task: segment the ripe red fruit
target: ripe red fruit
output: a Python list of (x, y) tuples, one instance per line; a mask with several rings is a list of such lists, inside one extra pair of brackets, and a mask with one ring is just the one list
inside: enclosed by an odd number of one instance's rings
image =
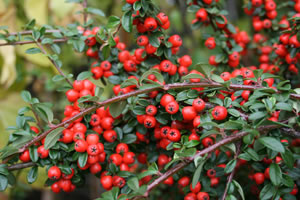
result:
[(38, 147), (37, 152), (39, 157), (43, 159), (48, 157), (49, 154), (49, 150), (46, 150), (44, 147), (44, 145), (40, 145), (42, 146)]
[(202, 144), (205, 148), (210, 146), (214, 143), (212, 139), (209, 137), (207, 137), (202, 140)]
[(149, 43), (150, 44), (146, 45), (145, 49), (147, 54), (154, 54), (156, 52), (157, 48), (153, 46)]
[(117, 133), (113, 130), (106, 130), (105, 132), (104, 130), (103, 136), (106, 141), (112, 143), (116, 140), (117, 136)]
[(199, 181), (194, 187), (194, 189), (191, 182), (190, 187), (191, 192), (196, 193), (200, 192), (201, 188), (201, 185)]
[(87, 141), (88, 145), (97, 144), (99, 142), (99, 138), (98, 134), (89, 134), (86, 138), (86, 143)]
[(255, 179), (256, 184), (260, 185), (260, 184), (264, 183), (265, 177), (263, 173), (259, 172), (257, 174), (256, 172), (253, 176), (254, 181)]
[(118, 166), (122, 163), (123, 159), (121, 155), (117, 153), (113, 154), (112, 154), (109, 159), (111, 161), (109, 162), (113, 162), (116, 166)]
[(212, 37), (211, 37), (207, 38), (207, 40), (205, 42), (205, 46), (209, 49), (214, 49), (216, 47), (216, 43), (214, 38)]
[(100, 152), (98, 146), (99, 145), (93, 144), (92, 144), (87, 147), (87, 151), (88, 155), (94, 155), (94, 156), (99, 154)]
[(206, 173), (209, 178), (214, 178), (216, 175), (216, 170), (212, 169), (207, 170), (207, 173)]
[(146, 114), (149, 115), (153, 116), (156, 115), (157, 111), (157, 110), (156, 106), (152, 105), (150, 105), (146, 107)]
[(124, 70), (128, 72), (133, 72), (137, 70), (136, 65), (136, 63), (132, 60), (128, 60), (124, 62)]
[(197, 195), (197, 200), (209, 200), (210, 199), (208, 193), (204, 192), (199, 192)]
[(181, 134), (179, 130), (177, 129), (170, 129), (170, 130), (167, 135), (168, 139), (172, 141), (172, 142), (176, 142), (180, 141), (181, 137)]
[(166, 106), (165, 109), (169, 114), (173, 114), (177, 113), (179, 109), (179, 104), (175, 101), (171, 101), (173, 102), (169, 102)]
[(172, 47), (180, 47), (182, 44), (182, 40), (180, 36), (178, 35), (175, 35), (171, 36), (168, 40), (168, 42), (172, 43)]
[(67, 91), (66, 94), (67, 98), (70, 102), (74, 102), (77, 101), (78, 97), (79, 99), (79, 94), (76, 90), (72, 89), (71, 89)]
[(140, 35), (137, 39), (137, 44), (140, 46), (146, 46), (149, 42), (149, 40), (147, 36), (143, 35), (141, 37)]
[(167, 104), (171, 102), (175, 101), (175, 99), (172, 95), (168, 94), (164, 94), (161, 99), (160, 102), (160, 104), (164, 107), (166, 107)]
[(248, 90), (244, 90), (241, 95), (243, 99), (247, 101), (248, 100), (251, 93), (252, 92)]
[(189, 121), (194, 119), (197, 115), (197, 113), (194, 107), (192, 106), (187, 106), (182, 109), (182, 113), (184, 120), (189, 120)]
[(113, 179), (113, 186), (115, 186), (121, 188), (125, 186), (126, 182), (126, 181), (123, 177), (117, 176), (113, 176), (112, 181)]
[(172, 65), (173, 65), (171, 61), (167, 60), (163, 60), (160, 64), (160, 70), (164, 72), (169, 72), (171, 69)]
[(190, 183), (190, 178), (187, 176), (185, 176), (181, 178), (178, 180), (178, 185), (181, 187), (185, 187), (189, 185)]
[(61, 171), (57, 166), (53, 166), (49, 168), (48, 173), (48, 178), (52, 180), (56, 180), (60, 179), (61, 175)]
[(144, 25), (148, 32), (149, 31), (154, 31), (157, 27), (157, 23), (156, 21), (153, 17), (149, 17), (145, 19), (144, 24)]
[(102, 185), (105, 190), (109, 190), (111, 189), (113, 185), (113, 181), (112, 176), (102, 176), (100, 179), (100, 181)]
[(170, 159), (167, 155), (163, 154), (160, 154), (158, 158), (158, 166), (163, 166), (167, 164), (168, 162), (169, 164)]
[(127, 144), (123, 143), (119, 143), (116, 147), (116, 153), (120, 154), (121, 153), (125, 153), (129, 151), (129, 148)]
[(158, 14), (157, 17), (159, 19), (158, 24), (160, 25), (164, 25), (165, 24), (169, 21), (168, 17), (164, 12), (163, 14), (162, 12)]
[(258, 7), (260, 7), (262, 5), (263, 1), (264, 0), (252, 0), (251, 2), (253, 6)]
[(182, 57), (178, 59), (178, 61), (180, 65), (180, 66), (189, 67), (191, 64), (192, 66), (192, 60), (190, 56), (189, 55), (186, 55), (182, 56)]
[(30, 156), (29, 150), (28, 149), (24, 151), (24, 152), (20, 154), (19, 159), (23, 162), (27, 162), (31, 161)]
[(195, 193), (188, 193), (184, 198), (184, 200), (197, 200), (197, 197)]
[(55, 193), (59, 193), (61, 189), (60, 184), (59, 186), (58, 182), (56, 182), (51, 185), (51, 190)]
[(172, 176), (169, 177), (165, 180), (163, 182), (164, 184), (169, 185), (173, 185), (174, 184), (174, 180)]
[(220, 120), (224, 120), (227, 116), (227, 109), (225, 107), (221, 106), (217, 106), (213, 109), (212, 114), (212, 115), (214, 119), (219, 121)]
[(207, 20), (208, 15), (205, 9), (204, 8), (200, 8), (196, 13), (195, 15), (197, 19), (201, 22), (203, 22)]
[(125, 163), (125, 164), (129, 165), (135, 162), (135, 154), (132, 152), (126, 152), (125, 154), (124, 152), (123, 159), (123, 163)]
[(156, 121), (155, 117), (151, 116), (146, 116), (144, 122), (144, 126), (147, 128), (151, 128), (155, 127), (156, 123)]
[(204, 110), (205, 108), (205, 102), (200, 98), (198, 98), (194, 100), (192, 105), (194, 109), (198, 112), (200, 112)]
[(80, 152), (85, 152), (87, 149), (88, 145), (86, 141), (81, 139), (79, 141), (78, 139), (75, 143), (75, 151)]

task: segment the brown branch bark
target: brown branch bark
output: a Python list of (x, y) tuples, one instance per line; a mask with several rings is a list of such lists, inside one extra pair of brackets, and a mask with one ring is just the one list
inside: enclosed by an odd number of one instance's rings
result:
[(87, 18), (88, 16), (86, 11), (87, 7), (87, 0), (83, 0), (82, 4), (83, 8), (83, 24), (85, 25), (87, 22)]
[(13, 165), (7, 167), (8, 170), (11, 171), (17, 170), (25, 168), (32, 167), (36, 165), (36, 163), (30, 162), (26, 163), (20, 163)]
[[(129, 93), (114, 97), (101, 102), (96, 103), (96, 105), (94, 105), (82, 111), (81, 112), (65, 121), (53, 126), (48, 130), (39, 135), (29, 142), (20, 148), (19, 151), (20, 153), (26, 150), (30, 146), (46, 137), (50, 132), (60, 127), (68, 127), (68, 125), (77, 119), (84, 116), (89, 113), (93, 112), (99, 107), (106, 105), (124, 100), (130, 97), (151, 92), (151, 91), (162, 90), (166, 91), (170, 89), (182, 89), (187, 88), (204, 87), (208, 87), (217, 88), (222, 87), (222, 85), (218, 83), (212, 82), (207, 83), (203, 82), (205, 83), (178, 83), (170, 84), (163, 86), (156, 86), (156, 87), (139, 90), (134, 91)], [(259, 88), (264, 88), (262, 87), (245, 85), (241, 85), (231, 84), (228, 88), (235, 90), (252, 90), (252, 91)], [(290, 96), (295, 99), (296, 99), (300, 100), (300, 95), (296, 94), (291, 94)], [(243, 135), (239, 136), (243, 138)], [(226, 138), (227, 142), (228, 138)], [(210, 149), (211, 147), (207, 148)], [(231, 138), (230, 136), (229, 139)]]
[(73, 86), (71, 82), (66, 76), (61, 69), (56, 63), (54, 60), (49, 57), (47, 52), (41, 43), (37, 42), (36, 43), (39, 48), (40, 48), (44, 55), (46, 55), (50, 61), (55, 67), (59, 73), (63, 76), (64, 76), (65, 80), (69, 83), (72, 88)]
[[(37, 42), (33, 41), (18, 41), (16, 42), (10, 42), (4, 43), (0, 43), (0, 46), (5, 46), (12, 45), (16, 46), (14, 45), (20, 45), (33, 44)], [(63, 39), (53, 39), (53, 43), (63, 43), (67, 41), (69, 39), (65, 38), (61, 38)]]
[[(237, 167), (235, 167), (228, 177), (226, 187), (223, 195), (222, 200), (225, 200), (226, 198), (229, 186), (232, 181), (236, 171)], [(236, 143), (236, 149), (237, 147), (236, 153), (234, 157), (234, 159), (237, 159), (240, 153), (242, 142), (243, 141), (239, 141), (237, 145)]]
[(292, 128), (281, 128), (282, 132), (286, 135), (294, 138), (300, 138), (300, 132)]

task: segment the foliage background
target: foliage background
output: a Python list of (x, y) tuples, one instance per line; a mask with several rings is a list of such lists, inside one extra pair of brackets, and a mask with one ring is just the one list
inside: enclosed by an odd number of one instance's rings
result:
[[(15, 119), (19, 108), (25, 106), (25, 102), (21, 99), (19, 92), (24, 89), (29, 90), (33, 96), (37, 97), (42, 101), (56, 102), (54, 106), (54, 113), (58, 118), (62, 117), (64, 105), (68, 102), (62, 96), (55, 91), (56, 85), (51, 81), (51, 77), (56, 74), (56, 70), (48, 60), (48, 59), (40, 54), (25, 54), (25, 50), (35, 45), (26, 45), (22, 46), (6, 46), (0, 47), (0, 148), (2, 148), (8, 140), (9, 132), (4, 128), (15, 124)], [(25, 24), (32, 19), (36, 19), (36, 23), (39, 25), (47, 24), (65, 26), (76, 21), (82, 21), (82, 15), (77, 12), (82, 9), (79, 4), (67, 3), (62, 0), (0, 0), (0, 26), (8, 26), (10, 32), (20, 31)], [(170, 32), (183, 36), (184, 46), (181, 51), (181, 54), (188, 53), (192, 55), (194, 63), (202, 61), (206, 63), (209, 56), (213, 51), (209, 52), (204, 48), (203, 33), (213, 31), (208, 29), (202, 29), (192, 32), (190, 25), (194, 15), (186, 13), (186, 8), (185, 1), (181, 0), (169, 0), (161, 1), (155, 0), (164, 12), (168, 14), (171, 22), (171, 27)], [(18, 187), (7, 191), (5, 194), (0, 193), (0, 199), (64, 199), (66, 194), (56, 195), (46, 190), (41, 192), (45, 179), (45, 171), (41, 170), (37, 181), (32, 185), (26, 184), (26, 169), (20, 173)], [(85, 70), (89, 69), (90, 60), (83, 55), (75, 54), (68, 45), (59, 44), (62, 49), (62, 53), (60, 58), (63, 63), (63, 70), (76, 75)], [(242, 1), (230, 0), (221, 2), (227, 7), (230, 14), (229, 19), (239, 26), (241, 30), (249, 31), (250, 18), (246, 18), (242, 13), (242, 9), (236, 9), (242, 7)], [(101, 190), (99, 180), (91, 176), (88, 179), (86, 188), (80, 190), (76, 190), (76, 194), (71, 194), (73, 199), (92, 199), (99, 196)], [(120, 16), (121, 12), (122, 0), (100, 0), (102, 1), (88, 0), (89, 7), (95, 7), (104, 11), (107, 16), (114, 15)], [(121, 41), (125, 43), (130, 48), (134, 43), (135, 38), (122, 31), (120, 33)], [(96, 17), (94, 22), (98, 25), (106, 23), (106, 18), (100, 17)], [(111, 91), (107, 85), (105, 96), (108, 97)], [(66, 198), (71, 198), (70, 194)]]

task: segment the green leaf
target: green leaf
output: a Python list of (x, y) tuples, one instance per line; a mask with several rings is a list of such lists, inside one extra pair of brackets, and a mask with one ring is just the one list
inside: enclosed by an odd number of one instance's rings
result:
[(212, 74), (212, 73), (215, 69), (215, 67), (207, 64), (197, 63), (199, 64), (195, 64), (197, 65), (195, 66), (197, 70), (198, 71), (205, 75), (205, 77), (210, 78), (211, 78)]
[(126, 106), (127, 105), (127, 101), (126, 100), (122, 100), (124, 101), (121, 101), (110, 104), (109, 109), (109, 111), (113, 118), (114, 116), (114, 118), (117, 117), (122, 113)]
[(127, 32), (131, 32), (132, 30), (132, 23), (133, 19), (132, 15), (132, 11), (127, 11), (122, 17), (122, 25), (125, 31)]
[(219, 83), (224, 83), (224, 80), (219, 76), (215, 74), (212, 74), (211, 77), (212, 80)]
[(257, 112), (250, 114), (248, 119), (252, 121), (253, 121), (263, 118), (267, 116), (267, 113), (265, 112), (258, 111), (260, 112)]
[(232, 182), (235, 186), (237, 189), (239, 193), (242, 198), (242, 200), (245, 200), (244, 194), (243, 190), (241, 186), (237, 181), (233, 180)]
[(33, 145), (35, 146), (31, 146), (29, 149), (30, 157), (33, 162), (37, 162), (38, 160), (37, 146)]
[(134, 178), (129, 179), (127, 183), (128, 187), (134, 191), (137, 191), (139, 188), (139, 182), (137, 177), (132, 177)]
[(93, 14), (98, 15), (104, 17), (105, 17), (105, 13), (101, 10), (96, 8), (88, 7), (86, 10), (87, 12)]
[(36, 103), (32, 105), (34, 110), (42, 120), (48, 123), (48, 122), (52, 122), (54, 118), (54, 117), (51, 107), (52, 109), (52, 105), (48, 103)]
[(262, 200), (266, 200), (272, 197), (275, 192), (275, 188), (270, 184), (268, 184), (264, 186), (259, 195), (260, 199)]
[(227, 163), (226, 168), (224, 170), (225, 173), (229, 173), (233, 171), (237, 163), (237, 161), (238, 160), (235, 159), (231, 160), (231, 161)]
[(8, 176), (9, 174), (9, 170), (8, 172), (7, 165), (5, 164), (0, 164), (0, 174), (5, 175), (3, 176)]
[(273, 184), (273, 185), (278, 186), (281, 184), (282, 178), (282, 172), (278, 164), (274, 163), (273, 162), (270, 166), (270, 168), (269, 172), (271, 181)]
[(109, 58), (111, 51), (111, 49), (109, 45), (105, 45), (102, 49), (103, 59), (105, 60)]
[(193, 176), (192, 183), (192, 188), (195, 188), (196, 185), (199, 181), (200, 176), (204, 165), (206, 161), (203, 157), (195, 172)]
[(84, 48), (85, 48), (85, 44), (84, 40), (78, 39), (80, 40), (74, 40), (72, 41), (73, 47), (77, 52), (83, 52)]
[(293, 154), (290, 150), (286, 149), (284, 153), (281, 153), (282, 159), (283, 157), (284, 162), (289, 168), (293, 168), (294, 164), (294, 159)]
[(138, 81), (136, 79), (132, 78), (128, 79), (127, 79), (121, 84), (121, 88), (124, 88), (130, 86), (134, 86), (132, 85), (138, 86)]
[(32, 184), (32, 183), (36, 181), (38, 174), (38, 168), (39, 167), (35, 166), (31, 168), (27, 175), (27, 179), (28, 183)]
[(6, 189), (8, 184), (8, 180), (6, 176), (2, 175), (0, 175), (0, 191), (4, 191)]
[(240, 117), (240, 112), (238, 110), (234, 109), (229, 109), (227, 110), (229, 114), (235, 117)]
[(137, 136), (134, 134), (128, 134), (126, 135), (125, 135), (121, 141), (123, 143), (129, 144), (133, 143), (137, 140)]
[(80, 153), (78, 158), (78, 162), (80, 167), (84, 167), (85, 166), (87, 162), (88, 156), (87, 152), (83, 153)]
[(281, 153), (285, 152), (285, 151), (284, 147), (281, 142), (276, 139), (272, 137), (262, 137), (258, 139), (259, 142), (268, 148), (272, 149), (273, 150)]
[(276, 109), (279, 110), (292, 111), (293, 109), (293, 108), (290, 104), (282, 102), (280, 102), (276, 104)]
[(30, 48), (25, 51), (25, 53), (30, 54), (34, 54), (41, 53), (41, 50), (38, 48), (33, 48), (35, 47), (31, 48)]
[(31, 96), (30, 92), (25, 90), (24, 90), (21, 92), (21, 96), (24, 101), (28, 103), (30, 102), (32, 97)]
[(194, 73), (191, 73), (187, 75), (182, 77), (181, 81), (182, 79), (182, 81), (192, 79), (203, 79), (204, 77), (202, 75)]
[(232, 120), (225, 122), (224, 124), (224, 128), (227, 130), (231, 130), (242, 129), (243, 125), (244, 124), (237, 122), (239, 121), (230, 121)]
[(63, 127), (60, 127), (52, 131), (46, 136), (45, 140), (44, 147), (46, 150), (49, 149), (56, 144), (56, 143), (60, 137), (61, 133), (64, 129)]
[(81, 72), (77, 77), (77, 80), (83, 80), (91, 77), (94, 75), (89, 71), (83, 71), (85, 72)]
[(108, 19), (108, 24), (106, 26), (108, 29), (113, 28), (119, 25), (120, 23), (120, 18), (116, 16), (110, 16)]

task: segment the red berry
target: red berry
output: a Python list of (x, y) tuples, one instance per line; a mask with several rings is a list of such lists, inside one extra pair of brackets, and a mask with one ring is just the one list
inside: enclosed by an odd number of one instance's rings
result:
[(213, 109), (212, 114), (212, 115), (214, 119), (219, 121), (220, 120), (224, 120), (227, 116), (227, 109), (225, 107), (221, 106), (217, 106)]
[(189, 120), (189, 121), (194, 119), (197, 115), (197, 113), (194, 107), (192, 106), (187, 106), (182, 109), (182, 113), (184, 120)]
[(61, 170), (56, 166), (51, 166), (53, 167), (49, 168), (48, 173), (48, 178), (52, 180), (56, 180), (60, 179), (61, 175)]

